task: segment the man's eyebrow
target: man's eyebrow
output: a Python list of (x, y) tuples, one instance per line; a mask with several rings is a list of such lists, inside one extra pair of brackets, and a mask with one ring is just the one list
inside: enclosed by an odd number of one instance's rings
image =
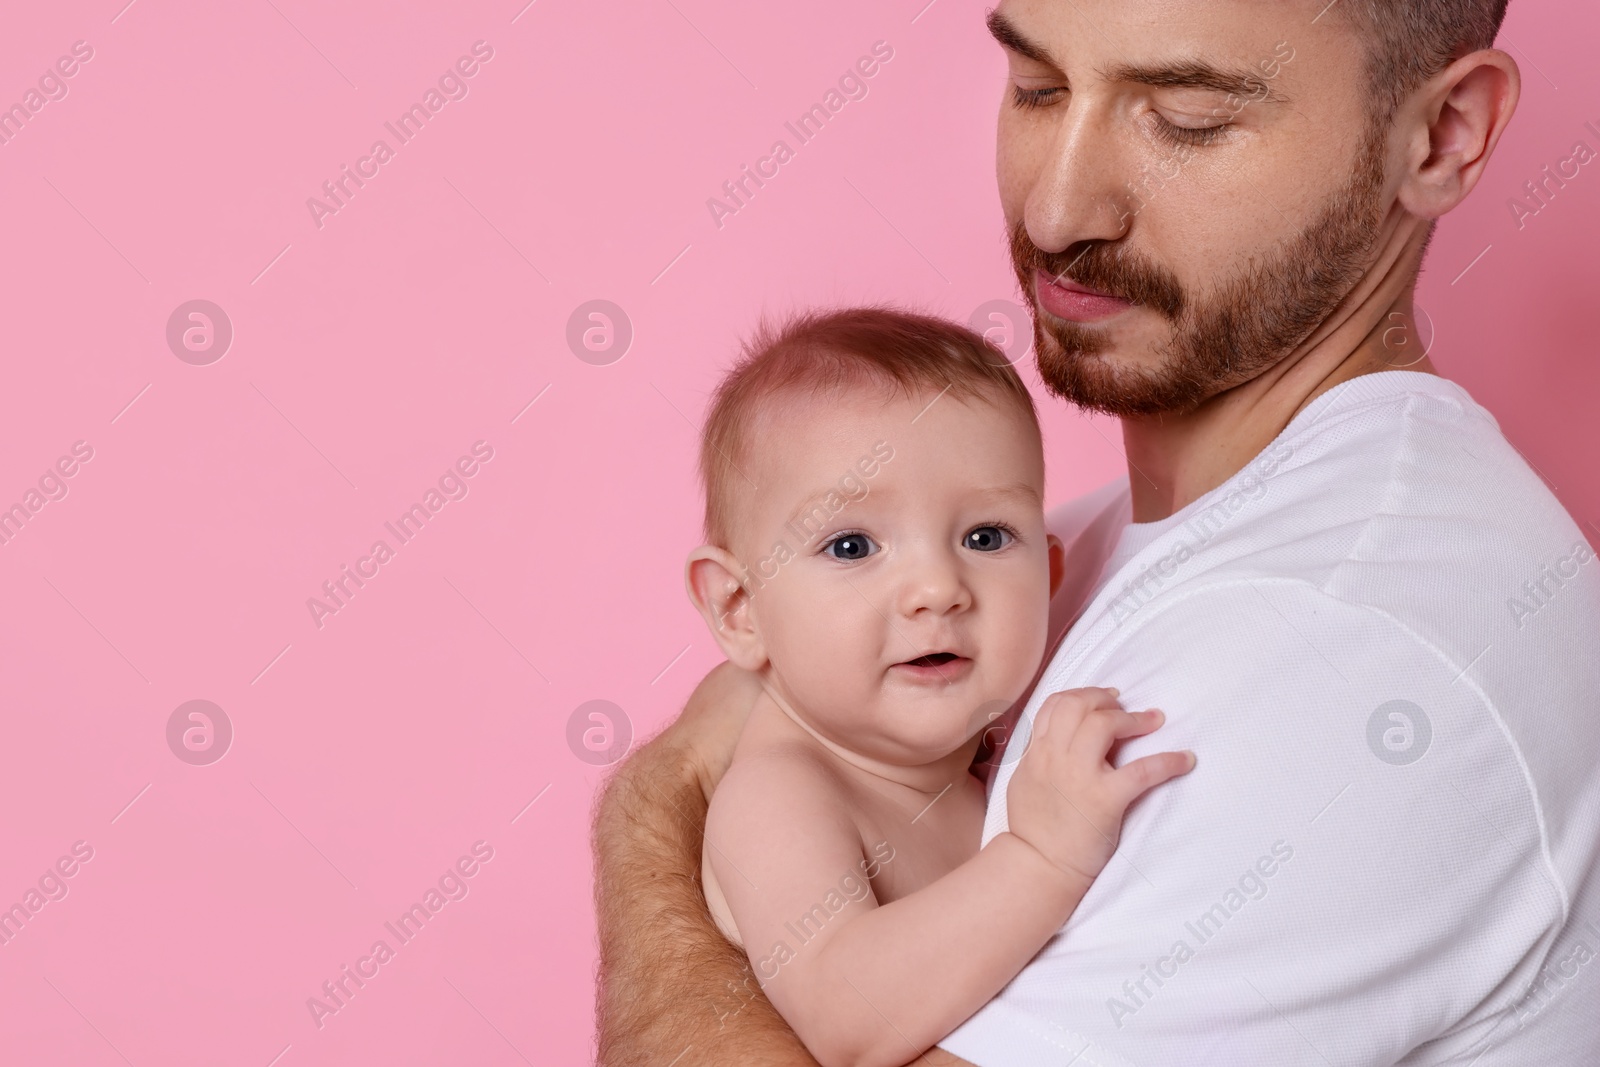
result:
[(1001, 46), (1030, 60), (1059, 68), (1059, 65), (1044, 46), (1032, 41), (1022, 34), (1011, 20), (997, 10), (991, 10), (986, 17), (986, 24), (990, 33)]
[(1194, 88), (1222, 93), (1230, 93), (1247, 100), (1280, 103), (1288, 102), (1288, 98), (1271, 87), (1267, 81), (1248, 68), (1226, 68), (1198, 60), (1188, 60), (1167, 64), (1144, 66), (1132, 64), (1118, 64), (1100, 72), (1107, 81), (1136, 83), (1161, 88)]
[[(1106, 80), (1138, 83), (1163, 88), (1195, 88), (1223, 93), (1231, 93), (1247, 100), (1278, 103), (1288, 103), (1288, 97), (1274, 89), (1251, 69), (1224, 68), (1204, 61), (1190, 60), (1158, 65), (1119, 64), (1100, 73)], [(1008, 17), (997, 9), (987, 13), (986, 24), (989, 32), (1002, 47), (1032, 61), (1062, 69), (1060, 64), (1045, 47), (1024, 35)]]

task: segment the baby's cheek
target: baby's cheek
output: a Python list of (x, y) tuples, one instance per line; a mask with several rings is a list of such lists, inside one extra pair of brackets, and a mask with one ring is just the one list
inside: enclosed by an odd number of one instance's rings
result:
[(1032, 678), (1044, 653), (1048, 630), (1049, 602), (1047, 576), (1044, 584), (1024, 582), (1011, 587), (1006, 611), (991, 615), (987, 621), (991, 629), (986, 636), (1007, 687), (1014, 687), (1019, 693)]
[(779, 668), (796, 699), (815, 712), (828, 708), (858, 709), (879, 672), (876, 659), (880, 645), (874, 636), (861, 633), (849, 618), (820, 616), (808, 619), (804, 626), (788, 625), (768, 653)]
[(824, 631), (813, 640), (806, 664), (806, 677), (820, 699), (844, 706), (844, 702), (860, 702), (876, 670), (874, 656), (877, 646), (868, 646), (860, 638), (852, 639), (847, 633)]

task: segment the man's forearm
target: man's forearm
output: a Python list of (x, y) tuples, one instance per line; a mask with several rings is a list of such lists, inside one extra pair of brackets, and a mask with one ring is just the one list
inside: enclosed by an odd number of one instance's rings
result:
[(666, 1067), (671, 1064), (739, 1065), (757, 1063), (786, 1067), (816, 1067), (815, 1061), (764, 996), (742, 951), (723, 937), (708, 914), (700, 881), (700, 854), (707, 803), (702, 781), (691, 760), (664, 735), (637, 750), (609, 781), (596, 809), (594, 827), (596, 909), (600, 954), (597, 982), (597, 1061), (600, 1067)]

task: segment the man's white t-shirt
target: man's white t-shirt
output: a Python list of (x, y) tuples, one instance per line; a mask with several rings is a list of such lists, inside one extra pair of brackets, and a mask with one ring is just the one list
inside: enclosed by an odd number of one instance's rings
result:
[(1395, 370), (1355, 378), (1314, 399), (1259, 457), (1222, 486), (1164, 521), (1133, 525), (1126, 479), (1052, 514), (1077, 575), (1053, 606), (1061, 626), (1084, 605), (1024, 709), (1022, 726), (993, 783), (982, 842), (1007, 828), (1006, 789), (1037, 707), (1050, 692), (1085, 685), (1119, 686), (1126, 708), (1162, 707), (1168, 719), (1153, 735), (1122, 743), (1117, 765), (1154, 751), (1193, 749), (1197, 768), (1139, 799), (1127, 814), (1117, 852), (1066, 925), (1004, 990), (939, 1044), (982, 1067), (1134, 1065), (1144, 1067), (1596, 1065), (1600, 1056), (1600, 565), (1579, 527), (1465, 389), (1434, 375)]

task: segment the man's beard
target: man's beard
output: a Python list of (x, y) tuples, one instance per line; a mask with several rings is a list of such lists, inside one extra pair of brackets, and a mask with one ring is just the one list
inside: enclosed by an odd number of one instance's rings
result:
[[(1036, 360), (1048, 392), (1081, 407), (1121, 417), (1190, 411), (1221, 391), (1250, 380), (1281, 360), (1324, 321), (1360, 278), (1382, 221), (1379, 201), (1384, 178), (1385, 130), (1376, 124), (1368, 129), (1349, 183), (1332, 195), (1314, 221), (1275, 252), (1269, 253), (1228, 280), (1202, 304), (1185, 292), (1171, 272), (1113, 241), (1082, 241), (1059, 253), (1046, 253), (1033, 244), (1021, 222), (1010, 233), (1012, 263), (1034, 319)], [(1119, 364), (1115, 356), (1103, 353), (1111, 339), (1093, 326), (1041, 317), (1034, 290), (1036, 269), (1156, 310), (1172, 324), (1173, 338), (1159, 349), (1154, 370)]]

